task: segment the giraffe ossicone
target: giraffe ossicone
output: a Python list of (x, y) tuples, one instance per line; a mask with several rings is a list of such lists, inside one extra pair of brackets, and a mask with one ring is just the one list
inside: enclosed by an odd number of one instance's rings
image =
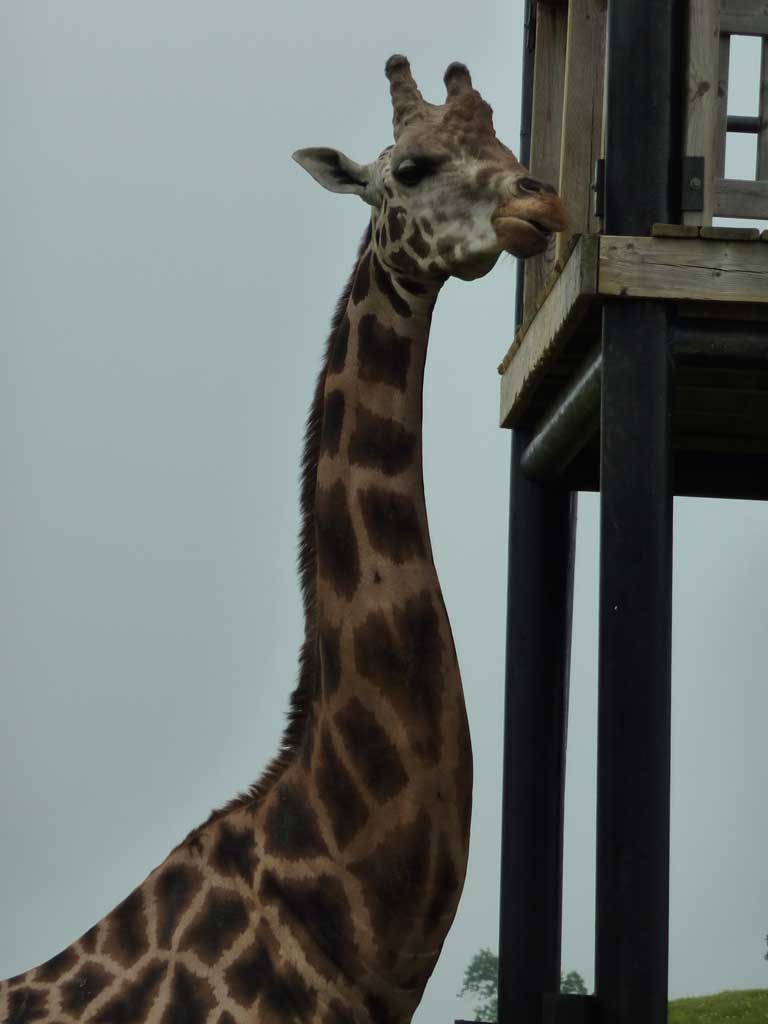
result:
[(195, 829), (117, 908), (49, 962), (0, 984), (0, 1024), (406, 1024), (412, 1019), (458, 906), (467, 864), (472, 790), (472, 756), (462, 686), (449, 624), (432, 556), (423, 492), (421, 423), (423, 375), (432, 309), (447, 277), (473, 279), (489, 271), (504, 250), (522, 258), (542, 252), (565, 223), (564, 209), (552, 186), (536, 181), (494, 134), (491, 108), (475, 90), (466, 66), (452, 63), (445, 74), (446, 102), (436, 106), (423, 99), (404, 56), (388, 60), (395, 142), (370, 164), (359, 164), (330, 147), (298, 150), (294, 159), (331, 191), (359, 194), (372, 211), (351, 278), (338, 304), (307, 425), (301, 495), (300, 574), (306, 620), (298, 681), (281, 750), (259, 781)]

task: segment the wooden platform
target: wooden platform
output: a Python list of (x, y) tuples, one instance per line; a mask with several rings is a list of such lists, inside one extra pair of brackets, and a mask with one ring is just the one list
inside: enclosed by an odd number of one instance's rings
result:
[[(599, 410), (599, 360), (603, 306), (627, 298), (654, 298), (670, 304), (670, 353), (676, 368), (672, 442), (681, 471), (679, 493), (699, 493), (695, 479), (721, 459), (730, 477), (723, 485), (723, 496), (768, 497), (768, 233), (750, 229), (704, 228), (676, 225), (656, 225), (652, 237), (581, 235), (564, 264), (552, 276), (537, 309), (528, 317), (501, 365), (501, 426), (523, 427), (534, 435), (578, 386), (578, 380), (592, 370), (593, 414)], [(572, 437), (566, 459), (570, 484), (581, 489), (597, 488), (597, 418), (585, 407), (575, 430), (584, 436)]]

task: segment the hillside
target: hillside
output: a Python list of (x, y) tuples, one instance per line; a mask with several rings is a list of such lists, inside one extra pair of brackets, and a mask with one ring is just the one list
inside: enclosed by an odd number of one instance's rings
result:
[(748, 1024), (768, 1024), (768, 990), (746, 990), (742, 991), (727, 991), (714, 995), (674, 1000), (669, 1004), (668, 1024)]

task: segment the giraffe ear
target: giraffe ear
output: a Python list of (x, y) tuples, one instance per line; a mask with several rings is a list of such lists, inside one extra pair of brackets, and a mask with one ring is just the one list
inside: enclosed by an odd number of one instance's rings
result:
[(301, 149), (293, 153), (293, 159), (299, 164), (316, 180), (328, 190), (339, 193), (354, 193), (366, 199), (370, 178), (369, 167), (358, 164), (339, 151), (331, 148), (318, 147)]

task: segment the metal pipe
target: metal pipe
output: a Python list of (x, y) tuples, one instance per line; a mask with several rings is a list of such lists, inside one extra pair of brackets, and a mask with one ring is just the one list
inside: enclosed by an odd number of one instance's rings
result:
[(759, 134), (763, 128), (763, 123), (760, 117), (756, 116), (728, 115), (727, 120), (727, 131), (733, 133), (738, 133)]
[(768, 321), (741, 322), (731, 321), (702, 321), (692, 320), (688, 322), (677, 321), (672, 327), (670, 334), (670, 350), (674, 358), (681, 361), (710, 360), (726, 360), (730, 362), (746, 362), (765, 363), (768, 359)]
[(576, 377), (566, 392), (562, 395), (530, 441), (521, 457), (521, 468), (528, 478), (542, 482), (548, 482), (556, 479), (576, 456), (599, 427), (602, 365), (602, 355), (599, 350)]

